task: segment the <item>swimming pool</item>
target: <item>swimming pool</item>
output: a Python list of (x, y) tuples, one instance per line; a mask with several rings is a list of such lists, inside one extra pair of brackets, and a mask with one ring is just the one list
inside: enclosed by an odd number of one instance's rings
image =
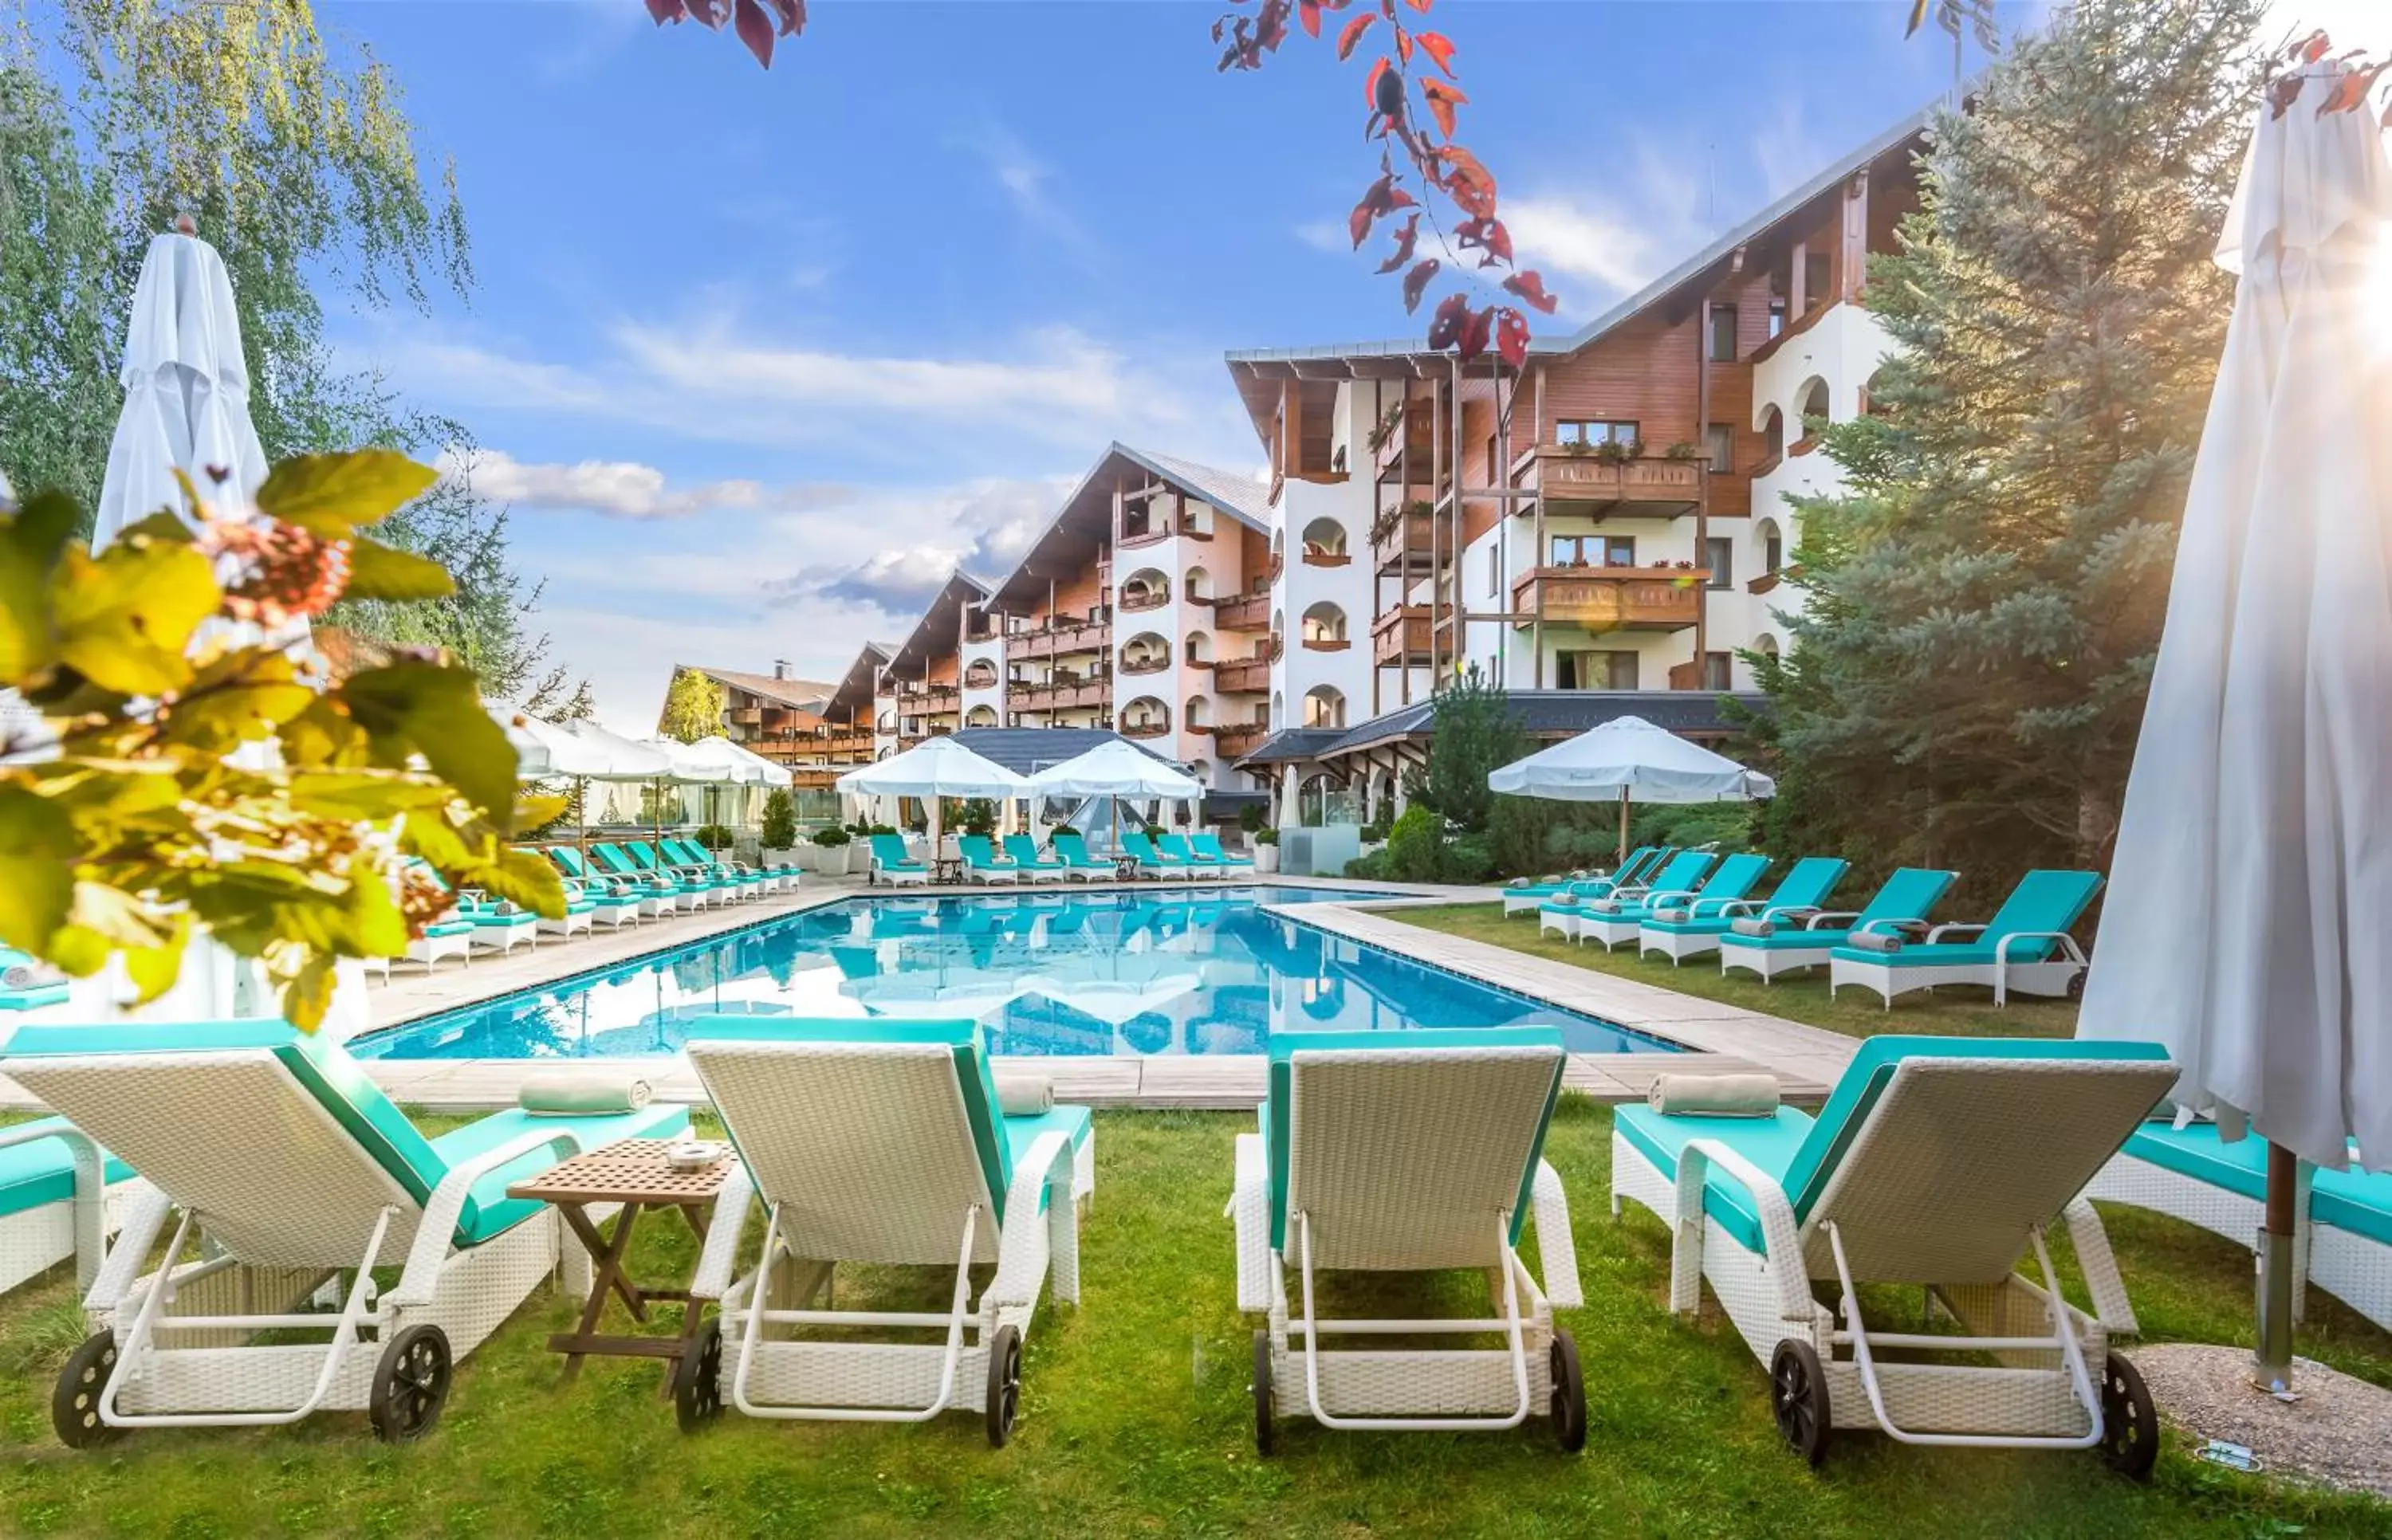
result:
[(597, 1057), (669, 1054), (680, 1049), (689, 1019), (721, 1013), (945, 1019), (969, 1016), (985, 1024), (993, 1052), (1014, 1055), (1260, 1054), (1271, 1031), (1553, 1024), (1574, 1052), (1669, 1051), (1673, 1045), (1323, 931), (1262, 909), (1368, 896), (1332, 889), (1223, 885), (1190, 889), (850, 899), (358, 1038), (348, 1045), (358, 1056), (410, 1059)]

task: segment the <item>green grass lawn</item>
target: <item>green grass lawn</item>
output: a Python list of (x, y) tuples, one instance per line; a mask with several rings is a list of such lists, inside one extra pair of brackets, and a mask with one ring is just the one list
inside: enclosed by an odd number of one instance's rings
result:
[[(2232, 1473), (2189, 1458), (2171, 1438), (2154, 1485), (2130, 1485), (2086, 1456), (1919, 1450), (1849, 1434), (1816, 1475), (1781, 1447), (1767, 1414), (1762, 1370), (1717, 1316), (1683, 1324), (1665, 1310), (1667, 1233), (1641, 1210), (1616, 1224), (1606, 1213), (1608, 1114), (1573, 1099), (1559, 1115), (1547, 1150), (1570, 1188), (1588, 1306), (1564, 1315), (1586, 1355), (1591, 1432), (1582, 1456), (1561, 1455), (1537, 1424), (1504, 1435), (1338, 1434), (1284, 1421), (1275, 1459), (1253, 1455), (1247, 1391), (1252, 1322), (1236, 1312), (1228, 1197), (1238, 1115), (1180, 1113), (1100, 1114), (1098, 1199), (1084, 1234), (1084, 1304), (1069, 1313), (1044, 1306), (1029, 1344), (1022, 1418), (1011, 1447), (989, 1451), (976, 1414), (911, 1428), (750, 1422), (733, 1413), (696, 1440), (680, 1436), (649, 1364), (598, 1360), (569, 1388), (541, 1342), (570, 1317), (569, 1302), (543, 1292), (462, 1367), (441, 1424), (422, 1444), (379, 1446), (359, 1416), (321, 1416), (295, 1429), (138, 1433), (97, 1452), (69, 1453), (48, 1431), (51, 1371), (82, 1331), (69, 1281), (57, 1276), (0, 1301), (0, 1533), (150, 1535), (849, 1535), (1557, 1536), (1610, 1535), (2377, 1535), (2392, 1532), (2392, 1508)], [(2127, 1280), (2152, 1338), (2238, 1340), (2248, 1314), (2249, 1262), (2239, 1248), (2166, 1220), (2121, 1214), (2113, 1226)], [(2320, 1299), (2302, 1351), (2392, 1386), (2392, 1340)], [(686, 1270), (693, 1245), (678, 1223), (644, 1226), (638, 1262), (649, 1276)], [(840, 1285), (841, 1305), (897, 1296), (878, 1274)], [(912, 1300), (935, 1280), (906, 1278)]]
[(2019, 999), (1996, 1010), (1989, 989), (1960, 987), (1903, 995), (1889, 1011), (1878, 994), (1850, 988), (1831, 1001), (1824, 969), (1765, 983), (1750, 973), (1721, 974), (1716, 956), (1690, 959), (1677, 967), (1658, 954), (1640, 959), (1628, 945), (1608, 953), (1597, 943), (1575, 943), (1550, 933), (1540, 936), (1533, 914), (1504, 917), (1500, 905), (1489, 902), (1426, 906), (1380, 912), (1388, 918), (1764, 1013), (1861, 1038), (1884, 1033), (2066, 1037), (2074, 1034), (2077, 1006), (2065, 1001)]

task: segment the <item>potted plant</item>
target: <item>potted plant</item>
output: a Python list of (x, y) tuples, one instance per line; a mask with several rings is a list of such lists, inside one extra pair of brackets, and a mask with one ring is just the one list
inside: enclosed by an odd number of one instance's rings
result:
[(707, 823), (697, 828), (694, 836), (697, 843), (710, 853), (727, 851), (734, 848), (735, 841), (734, 833), (728, 827), (719, 823)]
[(1665, 459), (1674, 461), (1690, 461), (1697, 458), (1699, 451), (1696, 445), (1689, 441), (1676, 441), (1668, 446), (1664, 452)]
[(1275, 874), (1279, 868), (1279, 830), (1274, 827), (1264, 827), (1254, 832), (1254, 858), (1257, 874)]
[(1637, 457), (1642, 446), (1633, 441), (1606, 440), (1595, 446), (1593, 452), (1596, 459), (1605, 465), (1618, 467)]
[(1566, 454), (1572, 458), (1583, 458), (1595, 451), (1595, 446), (1592, 442), (1583, 438), (1566, 441), (1562, 446)]
[(760, 864), (768, 869), (794, 865), (794, 848), (797, 837), (794, 799), (786, 788), (775, 788), (766, 795), (760, 823)]
[(841, 874), (846, 869), (848, 849), (854, 838), (846, 828), (831, 825), (814, 831), (810, 837), (810, 843), (800, 853), (801, 862), (807, 870), (827, 875)]

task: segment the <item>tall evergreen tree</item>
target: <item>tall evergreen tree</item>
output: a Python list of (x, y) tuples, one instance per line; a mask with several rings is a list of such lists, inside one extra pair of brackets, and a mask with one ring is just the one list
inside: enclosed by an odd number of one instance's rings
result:
[(1847, 475), (1847, 495), (1798, 503), (1807, 609), (1788, 621), (1793, 643), (1784, 660), (1755, 660), (1776, 709), (1766, 730), (1784, 763), (1773, 845), (1869, 851), (1876, 860), (1958, 866), (1992, 879), (2037, 862), (2102, 863), (2110, 849), (2163, 617), (2176, 532), (2231, 301), (2231, 282), (2210, 260), (2256, 98), (2254, 39), (2261, 0), (2083, 0), (1985, 72), (1967, 115), (1939, 118), (1922, 165), (1922, 208), (1903, 225), (1900, 252), (1872, 265), (1866, 300), (1899, 346), (1870, 389), (1871, 415), (1828, 430), (1825, 450)]

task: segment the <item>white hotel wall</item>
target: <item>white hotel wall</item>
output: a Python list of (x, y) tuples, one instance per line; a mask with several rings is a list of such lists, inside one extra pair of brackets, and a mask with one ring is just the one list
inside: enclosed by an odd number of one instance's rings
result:
[[(1358, 471), (1342, 484), (1323, 485), (1291, 480), (1284, 485), (1277, 511), (1283, 560), (1272, 590), (1272, 611), (1285, 645), (1272, 670), (1274, 731), (1304, 724), (1304, 696), (1320, 686), (1332, 687), (1344, 696), (1346, 725), (1355, 725), (1371, 716), (1372, 585), (1370, 537), (1372, 485)], [(1307, 609), (1322, 602), (1336, 605), (1345, 616), (1348, 644), (1342, 652), (1311, 651), (1302, 645), (1302, 617)], [(1309, 565), (1302, 560), (1304, 530), (1321, 518), (1333, 521), (1343, 532), (1349, 560), (1342, 566)], [(1354, 392), (1349, 385), (1341, 394), (1341, 418), (1350, 420)]]
[(971, 726), (974, 710), (984, 706), (994, 713), (994, 725), (1002, 725), (1006, 720), (1006, 667), (1002, 633), (985, 641), (965, 643), (959, 650), (958, 679), (968, 679), (975, 661), (986, 661), (994, 667), (995, 683), (990, 688), (975, 689), (966, 686), (961, 691), (961, 721), (964, 726)]

